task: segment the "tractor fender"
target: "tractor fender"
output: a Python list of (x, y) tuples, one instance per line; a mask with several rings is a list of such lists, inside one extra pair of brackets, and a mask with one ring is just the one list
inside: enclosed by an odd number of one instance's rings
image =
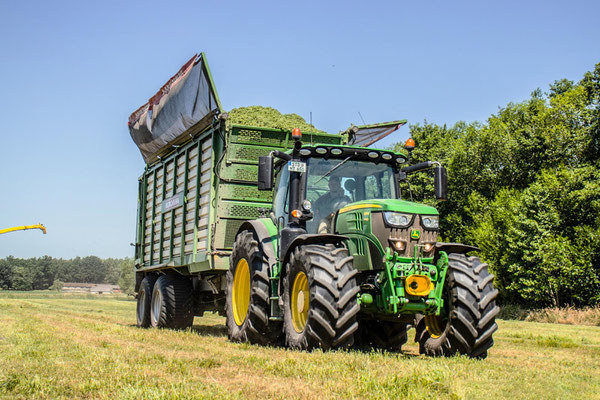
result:
[(236, 236), (243, 231), (248, 230), (252, 230), (257, 234), (259, 245), (267, 258), (268, 265), (271, 269), (277, 263), (277, 259), (272, 236), (270, 234), (266, 226), (261, 222), (257, 220), (253, 220), (251, 221), (245, 221), (240, 227)]
[(313, 244), (336, 244), (348, 239), (348, 237), (343, 235), (329, 234), (302, 234), (295, 238), (290, 245), (281, 265), (281, 269), (279, 283), (280, 306), (283, 306), (282, 302), (283, 284), (285, 276), (287, 273), (287, 264), (294, 249), (300, 245)]
[(436, 254), (436, 258), (440, 251), (443, 251), (447, 253), (451, 253), (466, 254), (471, 251), (481, 251), (478, 247), (457, 243), (442, 242), (438, 242), (435, 246)]
[(348, 239), (348, 237), (343, 235), (329, 234), (303, 234), (298, 236), (293, 240), (288, 249), (284, 257), (282, 265), (286, 265), (289, 260), (291, 254), (295, 248), (301, 245), (310, 244), (336, 244)]

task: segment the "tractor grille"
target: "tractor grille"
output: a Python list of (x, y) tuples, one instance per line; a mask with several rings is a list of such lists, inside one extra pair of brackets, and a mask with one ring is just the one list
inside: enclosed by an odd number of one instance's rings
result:
[(353, 218), (354, 226), (357, 231), (362, 232), (363, 230), (363, 217), (361, 213), (362, 212), (357, 212), (353, 213)]
[[(435, 244), (437, 240), (437, 231), (428, 230), (422, 229), (420, 216), (416, 215), (411, 226), (407, 228), (391, 228), (386, 226), (381, 212), (373, 212), (371, 220), (372, 222), (372, 232), (379, 240), (385, 248), (390, 246), (390, 238), (395, 242), (400, 241), (405, 243), (403, 251), (395, 250), (399, 256), (406, 257), (413, 257), (416, 245), (424, 245), (427, 243), (431, 243)], [(417, 230), (421, 233), (419, 239), (411, 239), (410, 235), (412, 230)], [(433, 257), (434, 247), (426, 254), (423, 249), (423, 257)]]

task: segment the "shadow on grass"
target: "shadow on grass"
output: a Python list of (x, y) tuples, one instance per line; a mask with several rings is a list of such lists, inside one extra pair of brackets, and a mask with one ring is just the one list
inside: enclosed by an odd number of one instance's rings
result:
[(367, 346), (362, 346), (360, 347), (353, 347), (348, 349), (342, 350), (351, 353), (356, 353), (360, 354), (373, 355), (378, 353), (382, 355), (399, 356), (405, 358), (417, 358), (421, 356), (405, 349), (395, 350), (383, 349), (375, 347)]
[(192, 332), (196, 333), (201, 336), (205, 336), (222, 337), (227, 336), (227, 327), (224, 325), (194, 325), (191, 329)]
[[(195, 325), (189, 328), (190, 332), (195, 333), (201, 336), (226, 337), (227, 335), (227, 329), (225, 325)], [(145, 328), (141, 328), (135, 324), (126, 324), (122, 325), (130, 327), (144, 330), (145, 329), (156, 329), (151, 327)], [(168, 328), (157, 328), (162, 329), (169, 330)]]
[[(355, 346), (348, 348), (335, 350), (347, 353), (356, 353), (369, 355), (373, 355), (379, 353), (380, 355), (397, 356), (404, 358), (418, 358), (420, 355), (403, 349), (398, 351), (396, 350), (389, 350), (368, 346)], [(190, 332), (198, 334), (199, 336), (218, 337), (227, 337), (227, 329), (226, 325), (194, 325), (190, 328)], [(254, 346), (278, 349), (287, 349), (283, 342), (283, 338), (277, 343), (261, 346), (263, 345), (244, 343), (248, 346)], [(130, 324), (131, 327), (137, 327), (137, 324)], [(319, 351), (317, 348), (315, 351)]]

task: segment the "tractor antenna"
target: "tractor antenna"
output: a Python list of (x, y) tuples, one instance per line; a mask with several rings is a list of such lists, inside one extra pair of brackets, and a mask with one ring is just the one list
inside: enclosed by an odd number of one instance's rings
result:
[(358, 113), (363, 123), (363, 125), (367, 125), (366, 124), (363, 117), (360, 112), (359, 110)]
[[(310, 118), (309, 116), (310, 121), (310, 125), (314, 127), (313, 125), (312, 116), (312, 111), (310, 111)], [(310, 134), (311, 142), (311, 147), (313, 144), (313, 135), (311, 130)]]

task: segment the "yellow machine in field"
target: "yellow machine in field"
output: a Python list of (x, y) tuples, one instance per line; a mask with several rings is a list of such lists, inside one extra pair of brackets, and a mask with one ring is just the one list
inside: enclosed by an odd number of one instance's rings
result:
[(42, 224), (36, 224), (38, 225), (21, 226), (10, 228), (4, 229), (0, 229), (0, 234), (8, 233), (10, 232), (22, 230), (36, 229), (40, 229), (45, 235), (47, 232), (46, 227)]

